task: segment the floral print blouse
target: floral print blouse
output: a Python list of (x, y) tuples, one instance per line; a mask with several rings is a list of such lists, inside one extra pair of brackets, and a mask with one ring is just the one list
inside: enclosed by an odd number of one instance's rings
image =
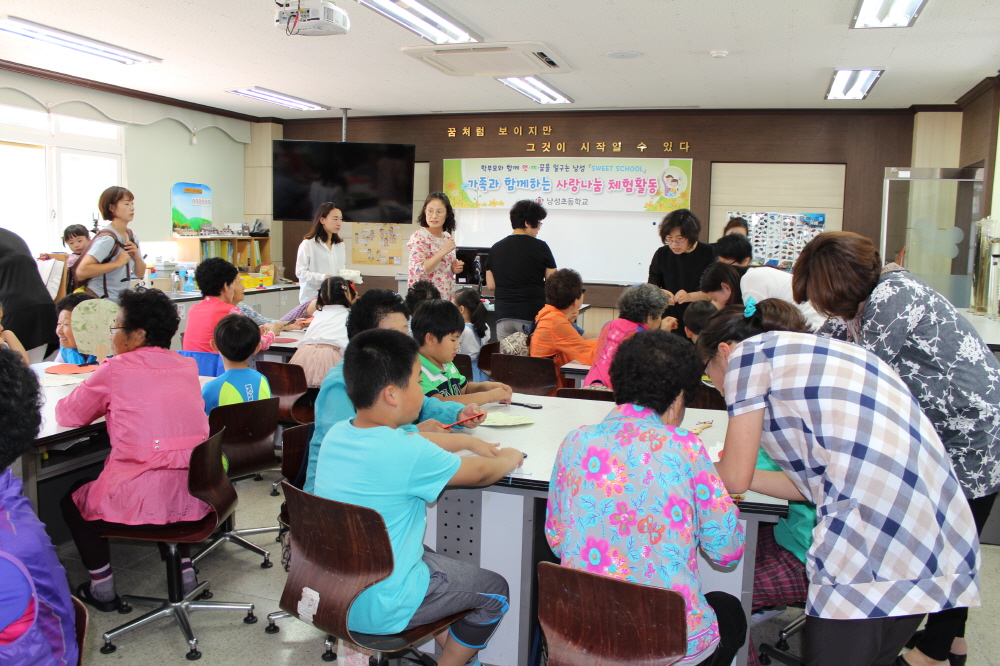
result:
[(409, 253), (408, 272), (408, 288), (418, 281), (423, 280), (430, 281), (440, 292), (442, 299), (450, 300), (455, 286), (455, 277), (452, 271), (452, 265), (456, 258), (456, 252), (452, 251), (441, 260), (432, 272), (425, 271), (423, 264), (441, 249), (445, 240), (452, 237), (450, 233), (444, 231), (442, 239), (435, 237), (425, 228), (421, 227), (414, 232), (409, 239), (407, 245)]
[(719, 636), (715, 613), (702, 594), (697, 558), (698, 547), (713, 561), (723, 566), (739, 561), (744, 551), (744, 534), (736, 508), (718, 475), (699, 437), (683, 428), (665, 425), (654, 411), (634, 405), (619, 405), (598, 425), (582, 427), (568, 434), (558, 450), (550, 484), (545, 530), (546, 538), (563, 565), (631, 582), (668, 588), (681, 593), (687, 604), (688, 652), (681, 664), (698, 663), (715, 649)]
[(893, 367), (917, 400), (949, 452), (957, 475), (967, 497), (973, 499), (997, 492), (1000, 487), (1000, 363), (970, 323), (950, 302), (921, 280), (907, 271), (900, 269), (883, 274), (862, 310), (860, 317), (848, 323), (841, 319), (830, 319), (818, 333), (858, 344), (874, 353)]

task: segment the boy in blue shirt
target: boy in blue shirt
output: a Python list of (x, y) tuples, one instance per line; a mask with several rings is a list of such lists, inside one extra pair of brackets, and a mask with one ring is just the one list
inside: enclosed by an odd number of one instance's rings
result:
[(508, 584), (500, 575), (435, 553), (423, 547), (426, 524), (426, 504), (435, 501), (446, 486), (477, 487), (491, 485), (522, 463), (523, 453), (511, 448), (497, 450), (495, 457), (458, 457), (423, 437), (412, 424), (419, 414), (425, 399), (420, 384), (421, 366), (416, 342), (398, 331), (374, 329), (358, 334), (347, 348), (342, 366), (348, 394), (357, 411), (355, 419), (338, 422), (328, 431), (320, 451), (314, 493), (328, 499), (374, 509), (384, 518), (391, 544), (394, 564), (392, 575), (362, 592), (350, 609), (347, 626), (353, 631), (375, 634), (393, 634), (471, 608), (476, 610), (450, 626), (448, 634), (437, 637), (443, 647), (438, 666), (475, 665), (477, 651), (486, 646), (508, 607)]
[(205, 403), (206, 415), (218, 406), (271, 398), (270, 388), (266, 378), (255, 370), (249, 368), (247, 360), (260, 350), (260, 328), (250, 319), (242, 315), (231, 314), (224, 317), (217, 323), (210, 344), (211, 348), (222, 356), (226, 372), (203, 385), (202, 392)]
[[(437, 444), (453, 452), (466, 449), (478, 455), (492, 456), (495, 447), (479, 439), (468, 435), (453, 434), (441, 424), (450, 424), (478, 414), (483, 416), (464, 423), (465, 428), (477, 427), (485, 418), (485, 412), (475, 403), (464, 405), (428, 397), (423, 402), (418, 419), (417, 428)], [(336, 423), (355, 416), (355, 409), (347, 395), (342, 363), (331, 368), (323, 382), (316, 400), (314, 434), (310, 442), (304, 491), (314, 493), (317, 464), (322, 443), (329, 429)], [(362, 331), (373, 329), (389, 329), (408, 334), (409, 311), (399, 293), (384, 289), (371, 289), (360, 296), (352, 306), (347, 323), (347, 332), (349, 341)]]

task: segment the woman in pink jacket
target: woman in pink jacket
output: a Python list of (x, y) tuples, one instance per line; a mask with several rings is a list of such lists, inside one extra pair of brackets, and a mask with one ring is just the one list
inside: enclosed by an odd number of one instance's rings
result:
[[(111, 329), (111, 345), (114, 354), (55, 408), (58, 425), (76, 427), (88, 424), (104, 416), (112, 449), (98, 480), (78, 483), (61, 501), (62, 512), (91, 579), (77, 588), (77, 597), (106, 613), (121, 606), (113, 584), (108, 540), (100, 537), (101, 532), (113, 526), (154, 526), (200, 520), (211, 511), (208, 505), (188, 494), (187, 483), (191, 451), (210, 435), (195, 361), (168, 350), (179, 323), (178, 311), (168, 297), (157, 289), (124, 290), (119, 297), (121, 308)], [(184, 591), (194, 589), (195, 577), (188, 551), (181, 545)]]

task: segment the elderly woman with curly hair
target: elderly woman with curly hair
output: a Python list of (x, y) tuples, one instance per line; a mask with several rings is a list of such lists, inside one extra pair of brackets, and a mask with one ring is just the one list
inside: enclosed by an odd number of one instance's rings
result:
[(634, 286), (624, 291), (617, 302), (620, 317), (608, 323), (603, 327), (596, 346), (593, 364), (584, 381), (584, 386), (613, 388), (610, 373), (610, 366), (619, 345), (626, 339), (640, 331), (660, 328), (663, 314), (669, 304), (669, 299), (663, 291), (654, 285), (646, 283)]
[[(586, 339), (573, 325), (579, 315), (584, 293), (580, 274), (570, 268), (554, 271), (545, 283), (546, 304), (535, 318), (535, 328), (531, 335), (529, 348), (530, 356), (553, 358), (557, 368), (574, 360), (585, 365), (592, 365), (597, 341)], [(559, 374), (559, 387), (572, 386)]]

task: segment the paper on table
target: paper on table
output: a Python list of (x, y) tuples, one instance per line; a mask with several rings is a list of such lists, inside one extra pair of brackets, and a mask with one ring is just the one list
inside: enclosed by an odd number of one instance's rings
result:
[(494, 411), (489, 413), (484, 421), (481, 425), (486, 426), (494, 426), (498, 427), (507, 426), (528, 425), (534, 423), (533, 419), (529, 417), (521, 415), (503, 413)]
[(73, 385), (81, 383), (86, 379), (87, 375), (80, 374), (70, 375), (46, 374), (40, 375), (40, 384), (44, 387), (55, 387)]

